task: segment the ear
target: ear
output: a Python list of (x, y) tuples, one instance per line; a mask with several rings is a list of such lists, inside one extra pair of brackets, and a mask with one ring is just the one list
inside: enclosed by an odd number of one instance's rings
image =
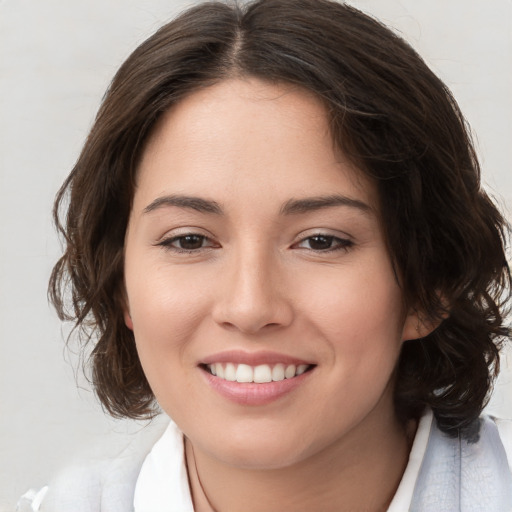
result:
[(124, 316), (124, 321), (127, 328), (133, 331), (133, 323), (132, 319), (128, 310), (125, 306), (123, 314)]
[(133, 331), (133, 321), (130, 314), (127, 295), (125, 290), (123, 290), (122, 295), (120, 299), (121, 306), (123, 313), (124, 322), (127, 328)]
[(402, 341), (418, 339), (423, 338), (434, 331), (448, 315), (448, 313), (443, 314), (439, 317), (433, 318), (428, 317), (427, 315), (415, 308), (411, 308), (408, 313), (405, 319), (402, 334)]

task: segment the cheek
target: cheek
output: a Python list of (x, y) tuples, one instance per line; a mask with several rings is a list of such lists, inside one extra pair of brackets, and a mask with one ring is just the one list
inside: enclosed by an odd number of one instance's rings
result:
[(339, 278), (326, 279), (321, 287), (319, 282), (309, 287), (309, 293), (302, 306), (314, 329), (311, 338), (324, 341), (317, 346), (326, 353), (325, 359), (327, 368), (325, 389), (330, 391), (333, 400), (340, 406), (332, 408), (332, 404), (317, 404), (322, 409), (318, 414), (333, 419), (333, 424), (344, 421), (344, 416), (352, 414), (356, 417), (370, 409), (388, 389), (401, 350), (401, 334), (403, 323), (403, 308), (401, 291), (393, 276), (387, 268), (377, 267), (374, 272), (351, 273)]
[[(170, 355), (175, 353), (192, 336), (208, 308), (208, 299), (204, 289), (204, 282), (179, 270), (156, 264), (145, 265), (145, 272), (133, 272), (129, 260), (126, 265), (126, 285), (130, 308), (130, 314), (133, 324), (134, 335), (142, 362), (151, 359), (157, 361), (166, 353)], [(168, 361), (171, 365), (173, 360), (171, 356)]]
[[(374, 403), (388, 386), (398, 359), (401, 347), (401, 335), (403, 320), (402, 294), (391, 270), (381, 265), (366, 265), (361, 272), (355, 272), (353, 267), (351, 272), (334, 274), (321, 280), (311, 281), (308, 286), (309, 294), (303, 294), (305, 300), (301, 306), (313, 329), (311, 339), (324, 340), (316, 345), (325, 355), (324, 359), (328, 368), (329, 389), (333, 390), (333, 394), (342, 405), (357, 400), (367, 400), (369, 404)], [(337, 414), (326, 409), (322, 414)], [(354, 403), (354, 410), (364, 409)], [(346, 413), (347, 409), (343, 406), (339, 410)]]
[(403, 321), (403, 308), (401, 290), (388, 269), (378, 267), (370, 273), (371, 265), (358, 272), (334, 273), (321, 279), (316, 279), (304, 284), (304, 288), (301, 294), (304, 299), (301, 307), (317, 326), (329, 335), (330, 340), (336, 340), (355, 350), (374, 343), (379, 339), (385, 339), (390, 343), (399, 342)]
[(130, 260), (126, 266), (126, 285), (134, 334), (138, 355), (145, 374), (158, 402), (169, 415), (181, 417), (181, 406), (187, 408), (188, 402), (183, 403), (183, 390), (191, 385), (191, 369), (195, 369), (196, 363), (188, 349), (200, 330), (205, 315), (207, 298), (201, 291), (204, 281), (195, 280), (179, 271), (156, 265), (143, 267), (145, 272), (130, 272)]

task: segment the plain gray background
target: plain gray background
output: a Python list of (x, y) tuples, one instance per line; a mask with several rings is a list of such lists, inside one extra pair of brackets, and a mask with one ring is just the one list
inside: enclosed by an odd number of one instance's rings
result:
[[(59, 245), (51, 223), (50, 213), (54, 194), (74, 163), (110, 79), (123, 60), (146, 37), (190, 2), (165, 0), (0, 0), (0, 394), (0, 511), (14, 510), (17, 497), (30, 487), (40, 487), (61, 466), (85, 449), (113, 455), (142, 424), (106, 419), (83, 378), (78, 375), (78, 389), (71, 362), (77, 357), (64, 351), (66, 332), (46, 302), (46, 286), (51, 268), (59, 253)], [(373, 14), (401, 32), (451, 88), (477, 135), (477, 145), (488, 190), (499, 196), (503, 209), (512, 204), (512, 179), (510, 175), (512, 136), (512, 0), (351, 0), (351, 4)], [(490, 409), (499, 415), (512, 418), (512, 361), (508, 356)]]

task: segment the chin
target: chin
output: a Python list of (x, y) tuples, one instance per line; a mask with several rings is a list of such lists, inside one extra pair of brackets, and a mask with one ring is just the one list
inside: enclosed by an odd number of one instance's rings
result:
[(203, 452), (209, 452), (210, 456), (230, 466), (248, 470), (276, 470), (291, 466), (298, 463), (312, 455), (316, 451), (312, 443), (308, 444), (305, 437), (293, 433), (286, 435), (281, 432), (253, 432), (246, 430), (241, 436), (240, 432), (225, 431), (221, 439), (209, 438), (206, 443), (190, 441), (196, 446), (202, 445)]

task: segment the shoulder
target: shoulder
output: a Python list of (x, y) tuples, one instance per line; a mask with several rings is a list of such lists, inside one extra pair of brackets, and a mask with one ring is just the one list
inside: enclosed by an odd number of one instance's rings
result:
[(17, 512), (51, 512), (61, 510), (72, 510), (76, 512), (89, 512), (101, 510), (101, 485), (102, 475), (105, 470), (106, 461), (104, 462), (87, 460), (70, 465), (50, 480), (49, 484), (38, 490), (31, 489), (20, 498), (17, 508)]
[(166, 428), (168, 422), (160, 422), (145, 427), (131, 437), (124, 448), (116, 456), (107, 458), (97, 457), (83, 457), (56, 475), (47, 486), (38, 491), (31, 490), (20, 499), (17, 511), (22, 512), (59, 512), (63, 510), (73, 510), (73, 512), (97, 512), (101, 510), (129, 512), (133, 509), (133, 496), (136, 480), (145, 457)]
[(499, 512), (512, 509), (512, 473), (510, 469), (511, 451), (510, 453), (511, 436), (510, 423), (487, 416), (483, 416), (475, 422), (475, 435), (468, 440), (459, 436), (449, 437), (440, 430), (433, 421), (425, 454), (415, 487), (411, 510), (422, 512), (447, 512), (453, 510)]
[(507, 457), (510, 470), (512, 471), (512, 420), (508, 419), (504, 419), (493, 417), (492, 419), (495, 423), (497, 427), (501, 441), (502, 443)]

